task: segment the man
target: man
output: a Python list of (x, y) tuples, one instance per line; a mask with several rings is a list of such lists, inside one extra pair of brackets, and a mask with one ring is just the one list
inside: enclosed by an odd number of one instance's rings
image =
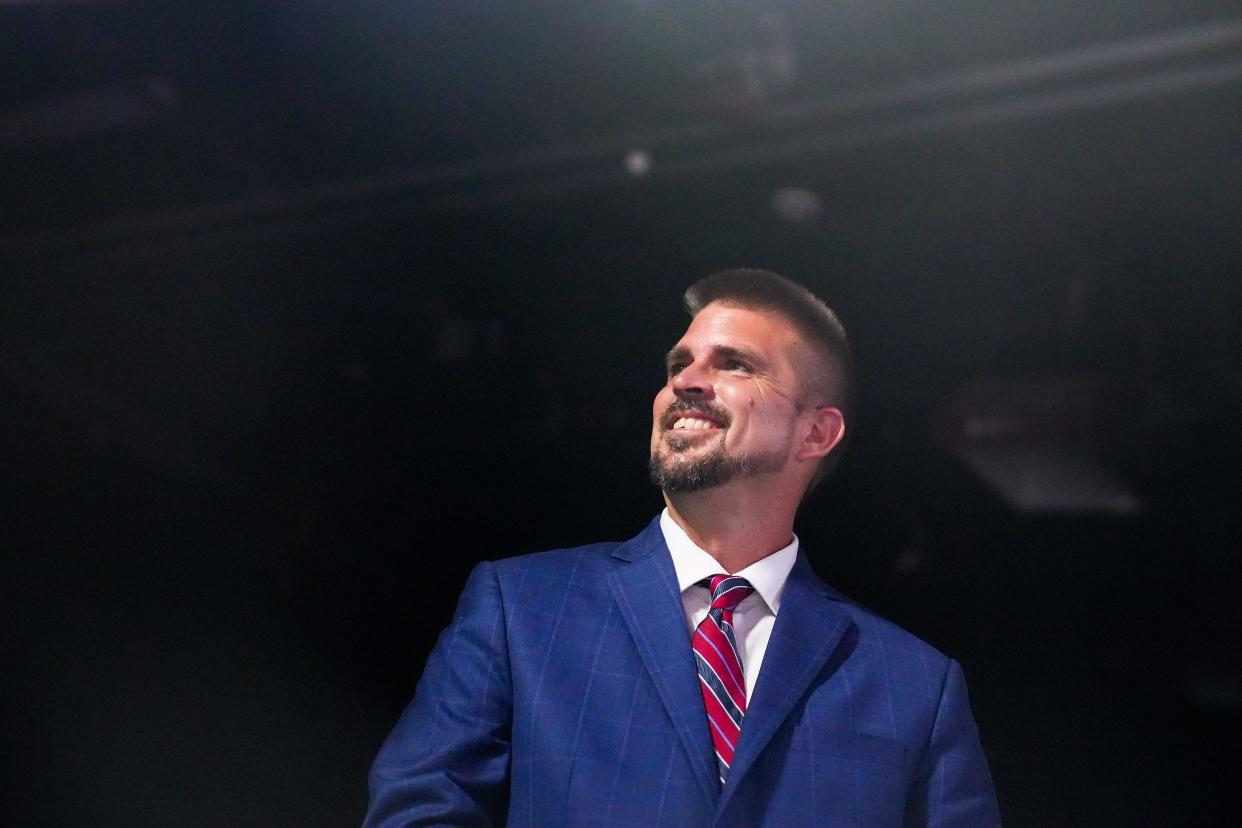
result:
[(809, 568), (792, 528), (797, 507), (839, 452), (851, 407), (850, 357), (843, 328), (814, 294), (771, 272), (737, 269), (709, 276), (686, 291), (692, 324), (667, 357), (667, 381), (654, 401), (650, 467), (668, 508), (635, 539), (483, 563), (472, 573), (453, 621), (429, 659), (414, 700), (382, 748), (372, 769), (368, 827), (442, 825), (579, 826), (996, 826), (1000, 818), (958, 665), (931, 647), (852, 603), (819, 581)]

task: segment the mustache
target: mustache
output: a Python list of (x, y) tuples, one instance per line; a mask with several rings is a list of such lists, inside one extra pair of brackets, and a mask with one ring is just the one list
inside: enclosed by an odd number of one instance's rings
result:
[(695, 414), (705, 415), (726, 427), (730, 425), (731, 419), (727, 411), (722, 407), (707, 402), (695, 402), (679, 399), (670, 404), (666, 409), (661, 420), (665, 428), (670, 427), (675, 420), (680, 416)]

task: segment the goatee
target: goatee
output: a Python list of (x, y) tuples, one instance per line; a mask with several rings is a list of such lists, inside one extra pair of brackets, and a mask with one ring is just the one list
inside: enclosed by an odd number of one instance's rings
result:
[[(716, 449), (698, 458), (680, 463), (676, 454), (663, 456), (653, 452), (649, 459), (648, 468), (651, 481), (665, 492), (674, 493), (690, 493), (712, 488), (749, 475), (778, 472), (785, 466), (785, 456), (779, 453), (730, 456), (720, 449)], [(674, 444), (675, 449), (684, 447), (675, 444), (677, 437), (669, 437), (669, 442)]]

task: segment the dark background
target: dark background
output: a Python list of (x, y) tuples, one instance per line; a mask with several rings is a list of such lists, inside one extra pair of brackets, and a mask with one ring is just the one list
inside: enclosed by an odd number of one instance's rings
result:
[(728, 265), (768, 266), (814, 287), (839, 311), (856, 340), (863, 398), (849, 455), (800, 518), (799, 531), (824, 578), (962, 661), (1009, 826), (1237, 825), (1242, 713), (1238, 467), (1242, 405), (1242, 13), (1230, 2), (654, 2), (94, 2), (0, 2), (0, 480), (6, 824), (36, 826), (354, 825), (363, 817), (366, 767), (401, 708), (471, 566), (479, 560), (636, 533), (661, 505), (644, 474), (650, 400), (662, 381), (661, 356), (685, 326), (678, 296), (692, 279)]

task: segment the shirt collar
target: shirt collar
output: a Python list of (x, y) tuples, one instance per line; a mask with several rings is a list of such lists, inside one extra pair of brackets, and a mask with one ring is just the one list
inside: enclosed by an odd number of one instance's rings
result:
[[(679, 590), (684, 593), (687, 589), (708, 577), (723, 572), (720, 563), (706, 551), (695, 544), (686, 533), (671, 517), (666, 507), (660, 517), (660, 526), (676, 572)], [(799, 541), (795, 533), (789, 544), (734, 574), (747, 579), (775, 616), (778, 612), (780, 601), (787, 578), (796, 560)]]

